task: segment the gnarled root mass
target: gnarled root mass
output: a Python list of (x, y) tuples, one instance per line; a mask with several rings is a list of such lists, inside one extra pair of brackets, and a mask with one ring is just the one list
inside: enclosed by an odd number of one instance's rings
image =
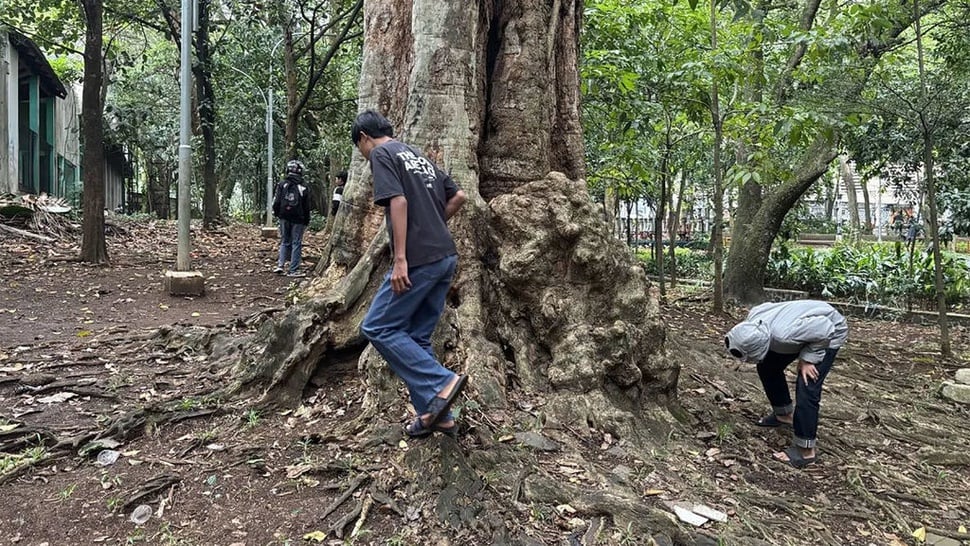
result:
[[(462, 261), (450, 300), (435, 337), (435, 349), (442, 362), (471, 374), (470, 395), (456, 407), (465, 422), (471, 424), (467, 452), (450, 440), (425, 442), (408, 451), (401, 462), (414, 476), (407, 490), (412, 499), (428, 498), (447, 527), (506, 543), (519, 531), (513, 521), (503, 521), (503, 509), (511, 505), (520, 513), (563, 505), (645, 533), (662, 533), (681, 543), (688, 540), (669, 519), (642, 506), (637, 493), (608, 476), (609, 460), (599, 451), (602, 442), (622, 442), (625, 453), (638, 453), (660, 443), (674, 423), (678, 366), (667, 354), (657, 300), (643, 271), (624, 246), (613, 239), (582, 181), (572, 181), (556, 172), (470, 209), (453, 228)], [(339, 428), (341, 433), (375, 437), (371, 445), (396, 445), (388, 423), (403, 418), (400, 382), (389, 375), (380, 357), (363, 343), (356, 329), (387, 262), (383, 238), (378, 236), (349, 273), (333, 264), (314, 280), (307, 300), (291, 306), (278, 318), (264, 323), (254, 338), (214, 344), (214, 358), (237, 358), (235, 391), (259, 394), (264, 404), (293, 406), (300, 402), (309, 382), (336, 363), (356, 360), (370, 387), (358, 419)]]

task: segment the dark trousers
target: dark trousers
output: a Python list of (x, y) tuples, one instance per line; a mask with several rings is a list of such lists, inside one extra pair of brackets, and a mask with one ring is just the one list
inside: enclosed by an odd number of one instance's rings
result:
[(793, 412), (794, 445), (805, 448), (815, 447), (821, 394), (824, 380), (830, 371), (839, 349), (827, 349), (823, 360), (817, 364), (818, 378), (806, 384), (800, 374), (796, 374), (796, 402), (793, 406), (790, 392), (784, 371), (797, 358), (799, 354), (781, 354), (769, 351), (764, 358), (757, 366), (758, 373), (764, 389), (776, 415), (786, 415)]

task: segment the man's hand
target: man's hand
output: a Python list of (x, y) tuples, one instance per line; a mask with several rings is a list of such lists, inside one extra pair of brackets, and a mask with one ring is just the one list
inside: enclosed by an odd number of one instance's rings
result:
[(411, 285), (408, 275), (408, 266), (406, 258), (396, 258), (393, 267), (390, 279), (392, 289), (394, 293), (399, 295), (410, 289)]
[(815, 365), (811, 363), (799, 360), (798, 371), (805, 385), (818, 379), (819, 373)]

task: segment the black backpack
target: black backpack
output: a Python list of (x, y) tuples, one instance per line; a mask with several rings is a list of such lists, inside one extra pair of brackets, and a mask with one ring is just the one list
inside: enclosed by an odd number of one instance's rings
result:
[(280, 201), (281, 207), (280, 216), (292, 217), (298, 214), (300, 210), (300, 194), (298, 184), (290, 182), (285, 182), (281, 189), (281, 197)]

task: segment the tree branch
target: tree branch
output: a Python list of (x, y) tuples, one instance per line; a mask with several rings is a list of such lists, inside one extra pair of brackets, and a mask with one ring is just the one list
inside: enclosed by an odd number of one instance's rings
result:
[(345, 24), (340, 34), (333, 42), (321, 61), (319, 69), (315, 71), (311, 70), (310, 78), (306, 88), (301, 98), (298, 102), (295, 109), (297, 112), (303, 109), (308, 102), (316, 85), (319, 81), (330, 62), (333, 58), (341, 45), (350, 39), (350, 30), (354, 26), (363, 6), (363, 0), (358, 0), (345, 20)]
[[(793, 73), (800, 64), (803, 59), (808, 47), (808, 42), (805, 40), (800, 40), (795, 47), (782, 73), (775, 86), (774, 96), (777, 104), (782, 104), (785, 100), (788, 87), (791, 83)], [(799, 21), (799, 30), (806, 32), (810, 31), (813, 26), (820, 4), (820, 0), (808, 0)]]

